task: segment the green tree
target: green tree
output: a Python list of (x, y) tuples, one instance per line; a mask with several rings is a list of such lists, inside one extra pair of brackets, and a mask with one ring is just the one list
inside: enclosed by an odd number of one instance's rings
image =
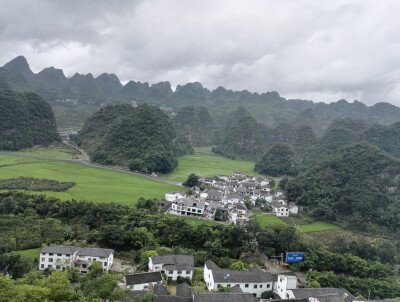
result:
[(158, 255), (157, 251), (153, 250), (148, 250), (150, 251), (146, 251), (141, 254), (141, 259), (143, 260), (147, 260), (150, 258), (148, 257), (154, 256), (158, 256)]
[(243, 262), (241, 261), (237, 261), (233, 263), (232, 263), (230, 267), (230, 269), (235, 270), (243, 271), (245, 270), (245, 266)]
[(183, 184), (186, 186), (192, 187), (194, 186), (198, 186), (199, 184), (199, 178), (196, 174), (192, 173), (188, 176), (188, 177), (186, 181)]
[(273, 291), (266, 291), (262, 293), (261, 298), (264, 299), (274, 299), (275, 296), (274, 295)]

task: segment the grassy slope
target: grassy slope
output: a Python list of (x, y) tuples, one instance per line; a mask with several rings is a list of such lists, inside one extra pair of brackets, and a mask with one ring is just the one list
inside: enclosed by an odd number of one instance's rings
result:
[[(37, 194), (44, 194), (66, 200), (74, 198), (80, 200), (89, 200), (97, 202), (102, 202), (119, 201), (126, 204), (134, 204), (139, 197), (152, 198), (162, 198), (166, 191), (172, 191), (179, 190), (180, 187), (165, 184), (136, 175), (120, 172), (106, 170), (87, 166), (77, 163), (43, 160), (39, 159), (21, 158), (16, 158), (0, 155), (0, 174), (0, 179), (13, 178), (23, 176), (50, 179), (60, 181), (73, 181), (77, 184), (66, 192), (40, 192)], [(1, 167), (3, 164), (14, 164), (14, 165)], [(15, 165), (20, 162), (25, 163)]]
[(22, 257), (26, 257), (32, 259), (32, 260), (40, 258), (39, 257), (39, 253), (40, 249), (38, 248), (34, 249), (31, 249), (19, 251), (17, 251), (17, 253), (22, 255)]
[(215, 225), (219, 224), (218, 223), (210, 221), (207, 221), (199, 219), (186, 217), (180, 217), (183, 219), (188, 223), (192, 225), (201, 225), (203, 224), (211, 226)]
[(285, 218), (281, 218), (274, 216), (268, 216), (261, 211), (253, 211), (253, 213), (262, 227), (266, 227), (276, 225), (297, 225), (298, 229), (303, 233), (318, 232), (330, 230), (337, 230), (342, 229), (338, 226), (325, 222), (318, 221), (310, 223), (308, 223), (298, 218), (291, 218), (293, 217)]
[(195, 155), (191, 155), (183, 156), (178, 158), (178, 168), (173, 172), (167, 175), (162, 176), (163, 178), (174, 181), (185, 181), (190, 173), (194, 173), (200, 176), (207, 177), (212, 177), (218, 174), (231, 175), (235, 171), (239, 171), (249, 175), (259, 175), (253, 171), (254, 167), (254, 162), (248, 161), (241, 161), (228, 159), (218, 155), (213, 154), (211, 151), (211, 147), (205, 147), (203, 148), (195, 148)]
[(306, 233), (311, 232), (317, 232), (329, 230), (336, 230), (341, 229), (340, 227), (329, 223), (320, 221), (317, 221), (310, 224), (305, 225), (301, 225), (299, 226), (299, 230)]
[(25, 149), (18, 151), (12, 153), (27, 155), (37, 155), (49, 157), (68, 159), (76, 158), (80, 158), (82, 157), (80, 153), (74, 149), (71, 148), (61, 143), (57, 144), (51, 145), (47, 147), (37, 146), (35, 146), (31, 148)]

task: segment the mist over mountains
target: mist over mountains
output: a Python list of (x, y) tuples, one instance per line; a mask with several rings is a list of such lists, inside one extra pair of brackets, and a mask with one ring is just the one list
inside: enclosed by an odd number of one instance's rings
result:
[(298, 99), (294, 100), (288, 100), (280, 96), (278, 92), (252, 93), (248, 91), (233, 91), (220, 87), (211, 91), (197, 82), (178, 85), (173, 92), (170, 82), (162, 82), (153, 84), (131, 81), (123, 85), (115, 74), (104, 73), (95, 78), (92, 74), (83, 75), (78, 73), (67, 79), (62, 70), (52, 67), (46, 68), (38, 73), (33, 73), (25, 57), (19, 56), (0, 68), (0, 89), (11, 89), (18, 92), (33, 91), (51, 103), (54, 110), (59, 128), (81, 128), (87, 117), (104, 105), (124, 103), (134, 101), (138, 104), (147, 103), (162, 107), (169, 107), (173, 112), (185, 106), (206, 107), (209, 111), (214, 124), (226, 124), (227, 112), (231, 112), (242, 106), (260, 123), (273, 127), (285, 122), (295, 122), (300, 126), (307, 119), (307, 125), (311, 123), (315, 132), (320, 135), (335, 118), (348, 118), (367, 121), (374, 124), (389, 125), (400, 120), (400, 108), (388, 103), (378, 103), (372, 106), (368, 106), (358, 101), (350, 103), (344, 100), (327, 104)]

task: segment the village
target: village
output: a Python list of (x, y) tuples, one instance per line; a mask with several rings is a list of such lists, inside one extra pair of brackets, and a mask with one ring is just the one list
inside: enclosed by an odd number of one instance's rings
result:
[[(151, 293), (155, 299), (150, 301), (193, 302), (212, 301), (219, 302), (236, 302), (274, 301), (291, 300), (309, 302), (344, 302), (357, 301), (359, 300), (344, 289), (338, 288), (306, 288), (292, 271), (282, 271), (274, 273), (256, 265), (252, 266), (247, 270), (221, 269), (213, 261), (207, 260), (202, 268), (195, 267), (194, 255), (167, 254), (148, 257), (147, 272), (133, 273), (124, 274), (123, 281), (118, 285), (127, 292), (125, 297), (133, 300)], [(40, 256), (39, 270), (51, 269), (62, 271), (69, 268), (77, 268), (81, 274), (87, 273), (90, 267), (96, 260), (101, 266), (103, 271), (110, 271), (114, 261), (114, 251), (109, 249), (95, 248), (84, 248), (50, 245), (41, 249)], [(196, 291), (189, 285), (198, 273), (203, 285), (200, 291)], [(175, 294), (171, 295), (169, 286), (175, 287)]]
[(245, 175), (241, 172), (233, 172), (232, 176), (218, 175), (214, 178), (202, 177), (198, 178), (199, 186), (194, 186), (191, 190), (191, 195), (183, 191), (165, 193), (165, 200), (159, 202), (160, 206), (166, 214), (170, 214), (214, 221), (219, 221), (231, 224), (242, 226), (247, 223), (252, 213), (250, 208), (257, 206), (266, 211), (270, 211), (272, 215), (279, 217), (287, 217), (298, 214), (298, 206), (292, 202), (288, 202), (283, 191), (274, 189), (271, 185), (272, 181), (268, 178), (251, 176)]

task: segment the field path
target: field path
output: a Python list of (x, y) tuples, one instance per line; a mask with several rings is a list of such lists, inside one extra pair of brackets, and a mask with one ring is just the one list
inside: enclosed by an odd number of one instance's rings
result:
[(83, 158), (81, 159), (65, 159), (61, 158), (49, 157), (37, 155), (33, 155), (17, 154), (4, 152), (0, 152), (1, 155), (21, 157), (30, 158), (37, 158), (68, 162), (75, 162), (83, 164), (90, 166), (108, 170), (121, 172), (133, 174), (149, 178), (156, 181), (168, 184), (182, 187), (183, 186), (181, 182), (176, 182), (163, 179), (152, 175), (139, 172), (135, 172), (128, 169), (126, 169), (115, 167), (106, 166), (98, 164), (92, 163), (87, 153), (83, 150), (69, 143), (64, 141), (63, 143), (77, 150), (82, 154)]

